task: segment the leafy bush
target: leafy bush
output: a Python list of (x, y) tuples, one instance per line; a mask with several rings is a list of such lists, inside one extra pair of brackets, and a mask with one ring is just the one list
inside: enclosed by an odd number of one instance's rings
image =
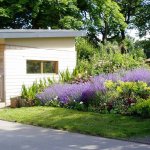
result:
[(145, 55), (146, 53), (147, 58), (150, 58), (150, 39), (146, 39), (148, 40), (136, 41), (136, 43), (135, 44), (137, 48), (141, 48), (144, 49)]
[(139, 61), (141, 60), (135, 60), (132, 55), (128, 54), (122, 54), (119, 52), (114, 52), (116, 53), (108, 54), (110, 55), (106, 57), (108, 58), (100, 58), (100, 62), (96, 64), (95, 63), (95, 68), (102, 68), (102, 72), (109, 73), (117, 72), (118, 70), (123, 69), (127, 70), (137, 68), (140, 66), (144, 65), (144, 61), (143, 60)]
[(136, 104), (135, 105), (131, 107), (130, 112), (132, 115), (137, 115), (143, 117), (148, 117), (146, 118), (150, 117), (150, 98), (149, 100), (145, 100)]
[[(127, 42), (126, 40), (125, 44), (123, 44), (126, 50), (122, 55), (121, 49), (118, 43), (115, 42), (113, 43), (108, 42), (104, 45), (100, 44), (99, 48), (95, 49), (91, 48), (92, 51), (89, 52), (85, 46), (81, 47), (85, 50), (83, 50), (79, 48), (79, 54), (77, 66), (79, 73), (83, 74), (86, 72), (87, 75), (96, 75), (102, 73), (111, 73), (116, 72), (121, 69), (128, 70), (137, 68), (141, 66), (146, 66), (145, 61), (145, 57), (144, 53), (142, 49), (138, 48), (135, 49), (134, 45), (130, 42)], [(86, 55), (87, 52), (84, 51), (88, 51), (88, 58)], [(82, 53), (83, 51), (83, 55), (82, 57), (80, 56)]]
[(87, 75), (82, 75), (80, 74), (78, 69), (76, 68), (72, 71), (74, 72), (69, 72), (68, 67), (64, 72), (60, 72), (59, 82), (62, 83), (67, 83), (80, 82), (84, 82), (84, 79), (86, 82), (87, 78)]
[(24, 85), (23, 84), (22, 89), (21, 98), (26, 100), (31, 106), (34, 105), (34, 102), (37, 91), (38, 92), (37, 88), (37, 84), (33, 83), (33, 85), (32, 86), (28, 88)]
[(49, 78), (46, 80), (47, 79), (40, 80), (38, 83), (37, 81), (32, 84), (32, 85), (28, 87), (24, 85), (22, 85), (21, 98), (26, 100), (29, 105), (32, 105), (30, 106), (37, 104), (38, 104), (39, 101), (37, 101), (36, 96), (37, 93), (41, 92), (46, 88), (53, 83), (55, 82), (53, 81)]
[(58, 97), (56, 97), (52, 100), (48, 101), (45, 105), (48, 106), (57, 107), (61, 107), (61, 104), (59, 100), (58, 101)]
[(84, 106), (83, 102), (69, 101), (67, 105), (64, 105), (65, 108), (79, 110), (80, 111), (84, 111), (88, 109)]
[(99, 52), (98, 49), (93, 46), (87, 39), (83, 38), (78, 38), (76, 41), (77, 56), (78, 60), (88, 60), (89, 61), (90, 60), (93, 55), (94, 57), (94, 54)]
[(141, 98), (144, 99), (148, 99), (148, 98), (150, 94), (150, 87), (148, 87), (147, 83), (141, 81), (135, 82), (125, 82), (121, 81), (117, 82), (107, 81), (105, 83), (107, 90), (106, 94), (107, 96), (110, 92), (110, 96), (108, 97), (109, 103), (109, 105), (111, 101), (111, 106), (110, 112), (111, 110), (117, 113), (128, 113), (128, 109), (133, 105), (136, 103), (137, 103), (137, 99)]
[[(97, 63), (96, 62), (97, 68), (101, 68), (103, 69), (102, 72), (108, 73), (112, 72), (116, 72), (121, 69), (127, 70), (132, 69), (138, 68), (140, 66), (145, 66), (145, 63), (143, 57), (139, 56), (139, 57), (136, 56), (135, 58), (136, 52), (135, 53), (129, 52), (131, 53), (126, 53), (122, 54), (120, 50), (120, 47), (114, 46), (116, 45), (108, 44), (110, 45), (108, 49), (108, 45), (104, 46), (102, 46), (101, 55), (99, 57), (99, 63)], [(141, 53), (143, 53), (142, 51)]]
[(68, 82), (72, 80), (73, 78), (73, 73), (70, 73), (67, 67), (66, 71), (62, 72), (60, 72), (60, 82)]

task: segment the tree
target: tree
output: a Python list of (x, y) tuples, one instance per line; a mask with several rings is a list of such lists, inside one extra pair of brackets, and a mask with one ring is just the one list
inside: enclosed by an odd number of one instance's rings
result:
[(120, 9), (116, 2), (115, 2), (111, 0), (84, 0), (81, 4), (79, 0), (78, 3), (78, 5), (84, 17), (86, 26), (88, 29), (90, 38), (95, 40), (94, 43), (97, 42), (97, 38), (99, 34), (102, 34), (102, 42), (104, 43), (106, 42), (108, 38), (118, 35), (120, 31), (120, 29), (124, 30), (126, 28), (126, 24), (125, 24), (123, 15), (120, 13)]
[(142, 7), (140, 7), (136, 15), (136, 17), (134, 21), (134, 24), (137, 29), (138, 27), (139, 32), (139, 36), (141, 36), (141, 37), (146, 35), (147, 33), (150, 34), (150, 1), (148, 1), (146, 0), (142, 5)]
[[(143, 35), (147, 33), (145, 32), (149, 30), (150, 22), (150, 16), (149, 11), (150, 13), (150, 2), (147, 1), (149, 0), (115, 0), (120, 7), (121, 9), (121, 13), (124, 15), (125, 21), (128, 26), (128, 28), (138, 28), (140, 31), (140, 35)], [(121, 33), (122, 39), (125, 39), (125, 29), (120, 31), (122, 32)]]
[(13, 29), (22, 28), (31, 28), (31, 22), (32, 18), (36, 16), (36, 15), (39, 10), (39, 5), (41, 4), (41, 0), (10, 0), (12, 1), (6, 0), (1, 0), (0, 3), (0, 10), (4, 11), (2, 12), (0, 16), (0, 22), (1, 20), (0, 28), (15, 28)]
[(121, 37), (122, 40), (124, 40), (126, 36), (125, 34), (126, 28), (138, 28), (140, 35), (141, 36), (145, 35), (150, 29), (150, 4), (149, 0), (0, 0), (0, 28), (12, 28), (16, 29), (21, 28), (30, 28), (37, 29), (42, 28), (47, 29), (49, 26), (53, 29), (84, 29), (88, 31), (88, 36), (90, 41), (92, 41), (96, 46), (100, 42), (99, 35), (102, 35), (102, 42), (104, 43), (108, 40), (117, 39)]
[(76, 5), (76, 0), (10, 0), (0, 0), (0, 14), (1, 12), (0, 19), (2, 23), (1, 22), (0, 28), (32, 28), (36, 29), (41, 28), (46, 28), (50, 27), (54, 29), (67, 28), (78, 29), (82, 28), (82, 17), (79, 10)]

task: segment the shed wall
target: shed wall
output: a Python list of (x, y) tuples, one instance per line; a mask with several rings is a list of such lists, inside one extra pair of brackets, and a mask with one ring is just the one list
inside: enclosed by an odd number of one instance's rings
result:
[(48, 38), (44, 39), (10, 39), (6, 40), (6, 48), (4, 52), (5, 62), (5, 91), (7, 91), (5, 96), (8, 105), (10, 101), (10, 98), (16, 96), (20, 95), (21, 91), (22, 84), (29, 85), (30, 85), (36, 80), (49, 77), (53, 78), (53, 76), (57, 79), (58, 79), (58, 75), (54, 74), (27, 74), (26, 71), (27, 70), (26, 65), (26, 61), (29, 60), (47, 60), (58, 61), (58, 68), (60, 72), (64, 71), (68, 68), (71, 72), (73, 70), (76, 64), (76, 54), (75, 47), (74, 38), (51, 38)]
[(69, 37), (67, 38), (30, 38), (14, 39), (6, 39), (6, 43), (9, 45), (14, 45), (27, 47), (31, 47), (45, 49), (50, 49), (65, 50), (74, 51), (75, 49), (75, 43), (74, 38)]

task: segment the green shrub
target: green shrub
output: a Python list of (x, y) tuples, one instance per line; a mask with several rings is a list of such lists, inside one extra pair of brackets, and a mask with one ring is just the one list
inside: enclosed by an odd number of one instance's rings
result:
[(99, 52), (99, 50), (92, 45), (87, 39), (83, 38), (78, 38), (76, 41), (77, 56), (78, 60), (88, 60), (89, 61), (94, 54)]
[(67, 67), (66, 71), (62, 72), (60, 72), (60, 77), (59, 81), (65, 83), (63, 82), (68, 82), (72, 80), (73, 78), (73, 74), (69, 72), (68, 68)]
[(61, 105), (60, 101), (58, 101), (57, 97), (54, 99), (49, 101), (44, 105), (48, 106), (57, 107), (61, 107)]
[(32, 86), (27, 88), (25, 85), (22, 85), (22, 87), (21, 98), (26, 100), (30, 105), (34, 105), (35, 101), (34, 102), (35, 98), (35, 97), (38, 91), (38, 84), (37, 83), (33, 83), (33, 85)]
[(39, 102), (36, 98), (36, 94), (41, 92), (47, 87), (53, 83), (55, 82), (49, 78), (46, 79), (40, 80), (38, 81), (40, 82), (35, 81), (37, 82), (32, 82), (34, 83), (30, 86), (28, 86), (22, 85), (21, 96), (21, 98), (26, 100), (27, 103), (32, 106), (33, 105), (38, 105), (39, 103)]
[(68, 104), (64, 106), (66, 108), (73, 109), (81, 111), (83, 111), (87, 110), (84, 105), (83, 102), (76, 102), (71, 100), (71, 101), (68, 102)]
[[(69, 72), (69, 71), (67, 68), (66, 71), (62, 72), (60, 72), (60, 74), (58, 82), (65, 83), (71, 83), (69, 84), (75, 83), (80, 84), (78, 83), (83, 83), (87, 82), (90, 78), (91, 76), (88, 75), (87, 71), (88, 69), (88, 67), (86, 68), (87, 70), (84, 70), (85, 68), (85, 65), (83, 69), (81, 64), (79, 68), (76, 68), (72, 71), (74, 72)], [(84, 62), (83, 64), (85, 64)]]
[(108, 43), (108, 45), (106, 45), (102, 46), (100, 55), (98, 59), (99, 59), (95, 64), (96, 67), (94, 68), (101, 68), (102, 70), (102, 72), (106, 73), (115, 72), (121, 69), (129, 70), (132, 69), (140, 67), (138, 66), (143, 66), (145, 65), (144, 56), (143, 57), (140, 55), (145, 54), (141, 51), (142, 54), (136, 54), (139, 52), (133, 52), (133, 51), (126, 53), (122, 54), (119, 46)]
[(130, 108), (130, 113), (133, 115), (137, 115), (142, 117), (146, 117), (146, 118), (150, 117), (150, 98), (149, 100), (145, 100), (136, 104)]
[(144, 51), (148, 59), (149, 57), (150, 59), (150, 39), (146, 39), (148, 40), (136, 41), (136, 43), (135, 44), (137, 48), (142, 48)]
[(148, 87), (147, 83), (141, 81), (137, 82), (125, 82), (121, 81), (117, 82), (114, 82), (110, 80), (109, 80), (105, 82), (105, 85), (107, 89), (106, 95), (107, 99), (106, 104), (108, 112), (109, 111), (115, 113), (128, 114), (129, 112), (129, 110), (128, 110), (131, 106), (136, 104), (137, 103), (139, 99), (148, 99), (148, 98), (150, 94), (150, 87)]
[[(78, 46), (79, 46), (78, 50), (77, 69), (80, 74), (92, 75), (96, 75), (102, 73), (111, 73), (116, 72), (121, 69), (125, 69), (125, 70), (137, 68), (141, 66), (146, 66), (145, 61), (145, 57), (144, 53), (142, 49), (137, 47), (135, 50), (134, 42), (133, 44), (132, 41), (125, 40), (123, 43), (125, 51), (126, 52), (122, 53), (121, 48), (117, 42), (112, 42), (114, 43), (107, 42), (105, 45), (101, 44), (100, 43), (99, 48), (94, 48), (89, 46), (88, 48), (85, 46), (89, 45), (84, 42), (83, 41), (83, 44), (81, 39), (81, 48), (79, 44)], [(89, 50), (91, 47), (91, 51)]]

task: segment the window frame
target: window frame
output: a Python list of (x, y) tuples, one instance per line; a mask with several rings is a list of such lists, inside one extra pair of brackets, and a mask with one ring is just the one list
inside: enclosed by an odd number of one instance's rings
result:
[[(58, 69), (59, 61), (49, 60), (35, 60), (27, 59), (26, 62), (26, 73), (29, 74), (58, 74)], [(40, 73), (29, 73), (28, 70), (28, 61), (36, 62), (40, 62)], [(44, 73), (44, 62), (55, 62), (54, 71), (53, 73)]]

